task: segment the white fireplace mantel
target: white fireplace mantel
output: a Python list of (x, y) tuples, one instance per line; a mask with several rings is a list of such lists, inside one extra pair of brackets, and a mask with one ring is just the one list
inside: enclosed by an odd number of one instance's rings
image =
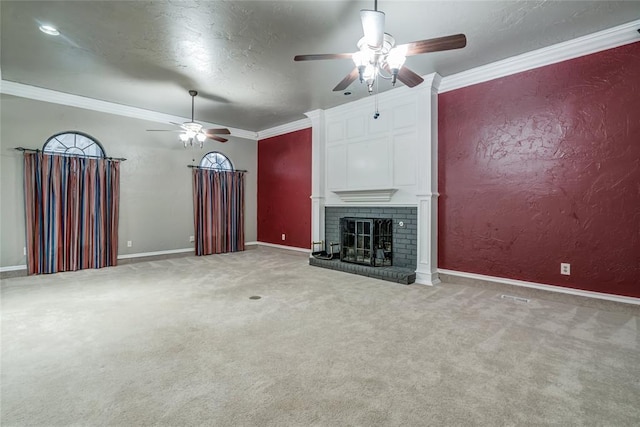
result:
[[(379, 110), (373, 97), (365, 98), (327, 110), (316, 110), (306, 114), (312, 121), (312, 236), (315, 241), (325, 240), (325, 207), (356, 206), (372, 207), (417, 206), (417, 240), (416, 283), (432, 285), (439, 283), (437, 267), (437, 91), (441, 77), (435, 73), (425, 77), (422, 84), (414, 88), (400, 87), (379, 94)], [(380, 111), (379, 115), (373, 116), (373, 111)]]
[(352, 203), (368, 203), (389, 202), (394, 194), (398, 190), (395, 188), (388, 188), (386, 189), (371, 189), (349, 190), (330, 190), (334, 193), (338, 195), (343, 202)]

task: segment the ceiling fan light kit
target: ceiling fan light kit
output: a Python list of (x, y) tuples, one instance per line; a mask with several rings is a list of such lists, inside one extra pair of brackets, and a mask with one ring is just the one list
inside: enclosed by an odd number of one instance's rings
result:
[(186, 122), (182, 124), (183, 132), (178, 136), (183, 143), (185, 148), (189, 145), (190, 146), (194, 146), (194, 138), (199, 144), (201, 149), (207, 136), (202, 130), (203, 126), (200, 124), (194, 121), (194, 104), (195, 96), (197, 96), (198, 92), (194, 90), (189, 90), (189, 93), (192, 98), (191, 122)]
[(295, 61), (334, 59), (342, 59), (351, 57), (356, 68), (349, 74), (335, 87), (332, 91), (343, 91), (358, 78), (361, 83), (365, 83), (369, 94), (373, 94), (377, 77), (391, 81), (392, 87), (399, 80), (410, 88), (416, 86), (423, 81), (422, 77), (404, 66), (407, 56), (461, 48), (466, 46), (466, 36), (462, 34), (424, 40), (396, 46), (395, 38), (384, 31), (385, 21), (385, 13), (377, 10), (377, 0), (374, 0), (374, 10), (364, 9), (360, 11), (361, 22), (364, 36), (357, 43), (358, 52), (350, 54), (325, 54), (299, 55), (294, 57)]
[[(194, 103), (195, 97), (199, 93), (195, 90), (189, 90), (189, 94), (192, 98), (191, 121), (180, 124), (176, 123), (170, 123), (181, 128), (179, 138), (184, 145), (184, 147), (198, 145), (202, 149), (206, 139), (209, 138), (222, 143), (227, 142), (228, 140), (217, 135), (223, 134), (227, 135), (231, 132), (226, 128), (204, 129), (203, 125), (194, 121)], [(166, 131), (164, 130), (147, 130), (150, 131)]]

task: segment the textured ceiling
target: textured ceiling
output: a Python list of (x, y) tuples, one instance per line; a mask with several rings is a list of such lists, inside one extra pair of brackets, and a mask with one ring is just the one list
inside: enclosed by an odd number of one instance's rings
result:
[[(0, 66), (2, 79), (184, 117), (190, 114), (189, 89), (197, 89), (201, 94), (196, 100), (196, 119), (242, 129), (258, 131), (302, 118), (304, 112), (319, 108), (325, 109), (366, 96), (366, 89), (356, 81), (349, 89), (354, 93), (348, 97), (331, 89), (354, 67), (349, 59), (295, 63), (292, 57), (297, 54), (353, 52), (362, 32), (358, 10), (373, 8), (373, 1), (134, 1), (46, 1), (42, 2), (1, 0), (0, 4), (1, 24)], [(466, 33), (468, 44), (465, 49), (410, 57), (405, 65), (421, 75), (437, 72), (444, 76), (632, 21), (640, 17), (640, 3), (633, 1), (381, 1), (377, 7), (386, 13), (386, 30), (400, 43), (459, 33)], [(63, 33), (58, 37), (46, 36), (38, 30), (39, 23), (51, 23)], [(380, 83), (380, 91), (388, 88), (387, 81)]]

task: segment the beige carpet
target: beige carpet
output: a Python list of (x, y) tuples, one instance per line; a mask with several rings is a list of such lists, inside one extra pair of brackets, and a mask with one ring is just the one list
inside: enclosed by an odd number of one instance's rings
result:
[[(493, 425), (589, 425), (628, 426), (640, 424), (640, 308), (613, 304), (602, 307), (584, 305), (581, 298), (559, 301), (546, 293), (506, 287), (448, 283), (434, 287), (403, 285), (308, 266), (306, 255), (266, 248), (241, 253), (137, 263), (106, 269), (2, 280), (2, 306), (1, 425), (104, 425), (330, 426)], [(504, 293), (534, 298), (527, 304), (499, 298)]]

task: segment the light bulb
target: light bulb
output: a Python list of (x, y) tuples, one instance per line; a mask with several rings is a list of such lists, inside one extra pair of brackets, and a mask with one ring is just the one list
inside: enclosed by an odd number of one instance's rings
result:
[(187, 134), (185, 133), (181, 133), (179, 136), (180, 140), (185, 143), (186, 143), (186, 142), (189, 138)]
[(391, 70), (399, 70), (403, 65), (406, 59), (404, 55), (398, 54), (394, 54), (393, 50), (388, 56), (387, 55), (386, 61), (388, 65)]
[(353, 52), (352, 58), (356, 67), (366, 66), (368, 62), (368, 57), (367, 53), (361, 50), (354, 53)]
[(39, 28), (43, 33), (54, 36), (58, 36), (60, 33), (55, 27), (48, 25), (41, 25)]
[(363, 73), (363, 77), (365, 81), (372, 80), (375, 76), (375, 67), (371, 64), (367, 64), (365, 68)]
[(202, 145), (202, 144), (205, 140), (206, 139), (206, 135), (202, 133), (198, 133), (196, 136), (198, 141), (201, 143), (201, 147)]

